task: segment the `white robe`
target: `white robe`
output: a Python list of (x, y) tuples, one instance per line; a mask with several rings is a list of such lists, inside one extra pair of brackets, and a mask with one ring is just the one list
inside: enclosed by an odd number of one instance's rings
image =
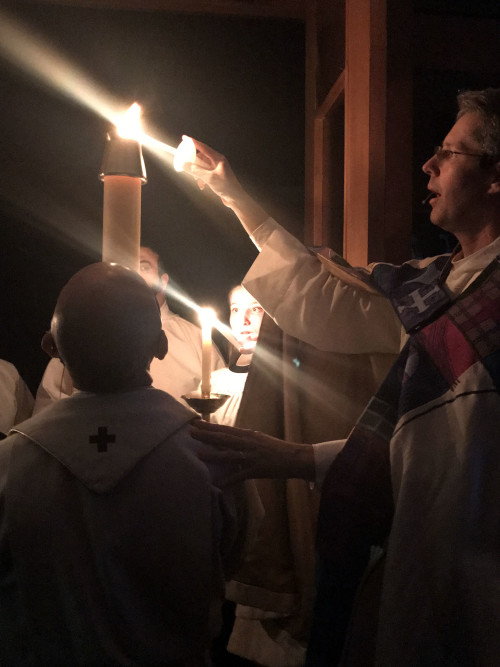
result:
[(213, 371), (211, 378), (211, 392), (229, 395), (227, 401), (216, 411), (211, 416), (211, 421), (215, 423), (233, 426), (235, 423), (246, 381), (248, 374), (248, 368), (243, 372), (235, 372), (228, 368)]
[[(395, 428), (391, 441), (391, 473), (395, 512), (389, 543), (381, 607), (377, 649), (377, 665), (419, 665), (497, 664), (499, 627), (498, 549), (490, 547), (495, 535), (498, 546), (498, 502), (490, 500), (496, 487), (495, 480), (497, 441), (498, 393), (488, 389), (475, 411), (466, 412), (467, 400), (477, 394), (477, 381), (468, 385), (472, 373), (462, 372), (457, 393), (463, 392), (463, 420), (457, 418), (458, 408), (453, 412), (454, 386), (445, 395), (439, 417), (427, 405), (421, 415), (416, 408), (413, 417), (421, 419), (416, 429)], [(340, 277), (341, 269), (334, 275), (297, 241), (272, 221), (266, 221), (254, 236), (262, 251), (243, 282), (246, 288), (285, 331), (324, 350), (345, 352), (398, 351), (398, 321), (388, 301)], [(461, 294), (500, 253), (500, 237), (467, 258), (455, 259), (445, 284), (451, 294)], [(483, 528), (467, 542), (462, 533), (472, 520), (464, 511), (468, 503), (478, 509), (482, 520), (491, 524), (491, 535)], [(475, 478), (477, 498), (460, 495), (461, 488), (453, 477)], [(470, 434), (480, 432), (471, 462), (462, 450)], [(332, 459), (342, 446), (340, 441), (329, 449)], [(457, 652), (463, 644), (467, 654), (457, 660)], [(441, 652), (449, 650), (450, 658), (445, 663)], [(411, 264), (423, 266), (429, 262), (415, 260)], [(451, 607), (457, 617), (446, 614)], [(459, 582), (455, 589), (449, 582)], [(328, 466), (328, 455), (322, 462)]]
[(194, 413), (167, 394), (149, 387), (131, 391), (104, 395), (80, 392), (16, 426), (0, 448), (0, 656), (4, 664), (173, 664), (184, 667), (205, 664), (202, 657), (220, 626), (220, 606), (223, 595), (223, 563), (230, 562), (237, 532), (236, 507), (231, 493), (222, 493), (214, 484), (219, 473), (219, 466), (206, 467), (195, 454), (204, 446), (190, 436), (188, 424)]
[(12, 426), (30, 417), (33, 409), (33, 398), (30, 391), (18, 372), (14, 365), (4, 360), (0, 360), (0, 433), (7, 434)]
[[(407, 336), (389, 301), (385, 297), (352, 284), (347, 273), (344, 280), (333, 274), (300, 242), (270, 217), (257, 229), (252, 238), (260, 252), (243, 281), (243, 285), (258, 301), (283, 331), (322, 350), (349, 354), (387, 352), (397, 354), (406, 341)], [(479, 274), (500, 252), (500, 237), (466, 258), (454, 260), (445, 284), (451, 293), (459, 294), (467, 288)], [(313, 444), (315, 453), (316, 481), (321, 484), (328, 469), (343, 445), (344, 440)], [(410, 260), (408, 264), (425, 267), (433, 258)], [(399, 488), (399, 479), (395, 482)]]
[[(201, 355), (202, 351), (201, 334), (201, 329), (195, 325), (170, 311), (166, 303), (160, 309), (162, 321), (162, 326), (168, 340), (168, 352), (164, 360), (153, 359), (150, 368), (150, 372), (154, 387), (165, 391), (181, 402), (181, 396), (197, 389), (201, 380)], [(55, 401), (70, 396), (74, 391), (71, 377), (59, 359), (52, 359), (47, 367), (37, 392), (33, 414), (35, 414)], [(212, 364), (212, 370), (226, 367), (224, 361), (219, 351), (213, 345)]]

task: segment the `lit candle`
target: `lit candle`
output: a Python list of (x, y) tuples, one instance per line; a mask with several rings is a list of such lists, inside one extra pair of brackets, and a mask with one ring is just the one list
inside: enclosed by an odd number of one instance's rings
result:
[(103, 261), (119, 263), (139, 272), (140, 233), (141, 221), (141, 187), (146, 181), (146, 174), (141, 147), (140, 106), (134, 103), (117, 126), (116, 131), (108, 134), (100, 177), (104, 183), (103, 206), (103, 238), (102, 257)]
[(184, 136), (182, 139), (175, 152), (173, 162), (174, 169), (179, 172), (182, 172), (186, 163), (194, 163), (196, 159), (196, 149), (193, 141), (190, 137)]
[(212, 329), (215, 318), (215, 314), (213, 310), (209, 308), (201, 308), (199, 313), (202, 331), (202, 366), (201, 389), (201, 394), (202, 398), (210, 398), (211, 392), (211, 377), (212, 355)]

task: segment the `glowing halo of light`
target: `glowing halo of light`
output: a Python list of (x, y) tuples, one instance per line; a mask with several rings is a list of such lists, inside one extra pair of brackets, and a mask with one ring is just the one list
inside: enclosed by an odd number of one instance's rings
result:
[(217, 319), (216, 314), (213, 308), (207, 307), (198, 307), (198, 315), (203, 326), (209, 326), (213, 327)]
[[(12, 16), (4, 9), (0, 7), (0, 54), (17, 67), (68, 98), (91, 110), (117, 127), (123, 117), (123, 104), (100, 86), (82, 69), (47, 44), (45, 40)], [(171, 159), (165, 161), (165, 156), (175, 156), (180, 145), (183, 146), (178, 159), (185, 155), (181, 162), (183, 167), (192, 155), (193, 146), (184, 154), (190, 143), (183, 140), (177, 148), (146, 134), (141, 131), (139, 137), (133, 137), (154, 153), (157, 158), (168, 163), (172, 167)], [(135, 106), (130, 115), (138, 115)]]
[(193, 163), (196, 158), (196, 148), (193, 140), (189, 137), (184, 136), (177, 148), (174, 155), (173, 166), (176, 172), (183, 172), (186, 163)]
[(140, 144), (143, 140), (143, 136), (141, 121), (141, 106), (135, 101), (127, 110), (126, 112), (117, 118), (115, 124), (118, 135), (122, 138), (136, 141)]

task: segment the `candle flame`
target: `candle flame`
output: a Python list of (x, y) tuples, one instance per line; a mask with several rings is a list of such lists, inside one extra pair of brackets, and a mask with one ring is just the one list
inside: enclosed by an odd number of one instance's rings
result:
[(202, 307), (198, 310), (200, 321), (203, 327), (211, 327), (215, 326), (217, 319), (215, 311), (212, 308)]
[(141, 109), (140, 105), (134, 102), (125, 113), (122, 117), (117, 120), (116, 125), (118, 134), (123, 138), (141, 142), (143, 134), (141, 124)]
[(196, 157), (196, 149), (193, 140), (189, 137), (184, 137), (175, 152), (173, 163), (174, 169), (179, 172), (182, 172), (186, 163), (195, 161)]

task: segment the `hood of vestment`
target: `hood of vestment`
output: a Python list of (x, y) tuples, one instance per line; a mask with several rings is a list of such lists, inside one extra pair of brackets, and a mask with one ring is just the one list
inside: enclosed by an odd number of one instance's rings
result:
[(121, 393), (105, 394), (77, 393), (68, 398), (63, 399), (12, 429), (10, 435), (20, 434), (38, 445), (61, 463), (81, 482), (93, 492), (104, 493), (116, 486), (136, 465), (143, 458), (197, 415), (165, 392), (149, 387)]

